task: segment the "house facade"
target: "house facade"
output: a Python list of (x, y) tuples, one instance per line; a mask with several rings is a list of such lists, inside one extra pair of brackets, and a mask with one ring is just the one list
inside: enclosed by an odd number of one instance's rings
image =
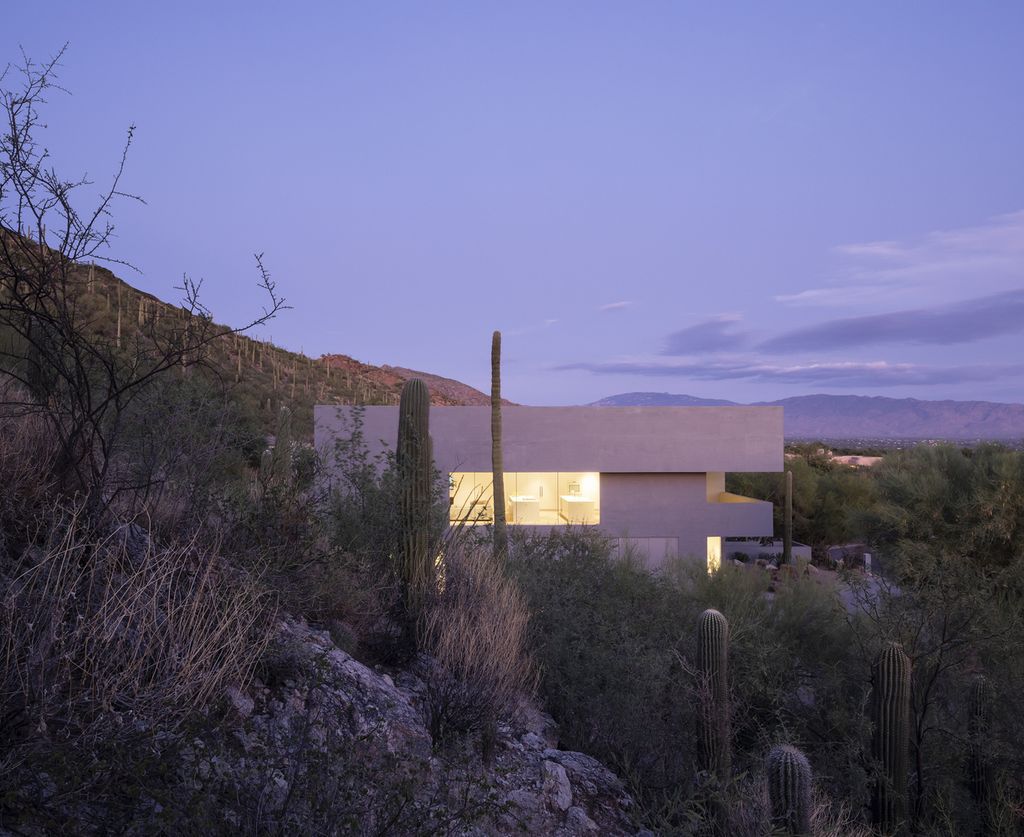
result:
[[(504, 477), (507, 522), (542, 532), (565, 525), (592, 526), (641, 554), (650, 566), (657, 567), (669, 556), (683, 556), (718, 566), (725, 537), (773, 535), (772, 504), (725, 492), (725, 473), (783, 471), (783, 412), (781, 407), (518, 407), (502, 408)], [(490, 407), (431, 407), (430, 425), (435, 465), (448, 480), (451, 523), (491, 524), (494, 515), (491, 464)], [(396, 447), (399, 407), (315, 407), (315, 440), (319, 450), (352, 435), (358, 410), (363, 437), (371, 455)]]

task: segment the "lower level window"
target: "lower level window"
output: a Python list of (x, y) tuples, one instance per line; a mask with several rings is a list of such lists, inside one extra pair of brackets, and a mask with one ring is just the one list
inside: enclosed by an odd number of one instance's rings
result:
[[(504, 486), (506, 519), (509, 524), (526, 525), (565, 525), (572, 524), (591, 525), (600, 523), (600, 474), (596, 472), (513, 472), (504, 474)], [(489, 524), (494, 520), (494, 498), (492, 473), (488, 472), (452, 472), (449, 479), (450, 507), (450, 521), (454, 523)]]

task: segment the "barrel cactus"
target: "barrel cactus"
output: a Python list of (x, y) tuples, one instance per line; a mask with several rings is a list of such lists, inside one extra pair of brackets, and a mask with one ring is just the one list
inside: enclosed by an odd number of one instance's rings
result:
[(491, 367), (492, 372), (491, 401), (492, 466), (494, 519), (494, 551), (496, 556), (501, 557), (507, 554), (507, 539), (502, 442), (502, 427), (500, 377), (501, 331), (495, 331), (492, 336)]
[(874, 724), (872, 754), (881, 772), (873, 788), (872, 809), (873, 821), (885, 835), (897, 833), (906, 817), (911, 673), (911, 662), (898, 643), (890, 643), (882, 651), (875, 664), (873, 674), (872, 714)]
[(766, 771), (773, 828), (793, 837), (811, 837), (811, 797), (812, 775), (810, 765), (805, 755), (798, 749), (789, 745), (777, 745), (771, 749), (766, 760)]
[(729, 776), (731, 764), (730, 741), (730, 706), (728, 690), (728, 621), (718, 610), (709, 609), (700, 614), (698, 628), (698, 667), (703, 680), (704, 694), (699, 717), (702, 767), (723, 781)]
[(400, 514), (401, 548), (399, 567), (407, 608), (411, 617), (415, 615), (434, 578), (435, 569), (430, 547), (430, 525), (433, 475), (432, 448), (429, 432), (429, 389), (421, 379), (411, 379), (404, 384), (400, 399), (398, 440), (396, 454), (396, 462), (400, 483), (399, 510)]

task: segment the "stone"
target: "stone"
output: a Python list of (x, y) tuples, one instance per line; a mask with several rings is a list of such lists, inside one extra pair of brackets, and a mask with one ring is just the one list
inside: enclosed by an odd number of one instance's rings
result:
[(231, 686), (226, 689), (228, 699), (231, 705), (242, 719), (246, 719), (250, 717), (254, 711), (255, 705), (253, 700), (234, 686)]
[(577, 833), (598, 832), (598, 826), (587, 814), (584, 809), (578, 806), (573, 806), (567, 811), (566, 821), (566, 825), (573, 831)]
[(551, 805), (561, 811), (567, 811), (572, 804), (572, 789), (568, 776), (564, 767), (556, 762), (548, 760), (544, 760), (541, 765), (542, 781), (542, 790)]

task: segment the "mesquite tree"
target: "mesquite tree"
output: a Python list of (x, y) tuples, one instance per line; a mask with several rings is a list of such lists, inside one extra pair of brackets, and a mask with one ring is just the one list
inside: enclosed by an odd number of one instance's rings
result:
[[(236, 330), (217, 326), (199, 299), (200, 284), (184, 277), (181, 306), (158, 304), (150, 315), (125, 328), (121, 313), (108, 310), (126, 287), (108, 272), (95, 269), (96, 261), (131, 266), (107, 254), (115, 230), (111, 208), (120, 199), (140, 200), (121, 187), (135, 128), (131, 127), (109, 185), (91, 205), (81, 198), (83, 188), (93, 185), (87, 179), (67, 180), (56, 173), (41, 139), (41, 111), (49, 94), (58, 90), (56, 70), (64, 51), (42, 66), (25, 59), (21, 65), (0, 72), (0, 290), (0, 410), (5, 414), (39, 414), (50, 428), (58, 446), (53, 475), (64, 491), (83, 497), (91, 514), (98, 515), (122, 492), (140, 490), (136, 480), (120, 479), (117, 466), (128, 415), (160, 380), (206, 363), (208, 350), (217, 341), (266, 322), (285, 306), (258, 255), (259, 286), (268, 299), (260, 315)], [(118, 317), (115, 334), (108, 320)]]

